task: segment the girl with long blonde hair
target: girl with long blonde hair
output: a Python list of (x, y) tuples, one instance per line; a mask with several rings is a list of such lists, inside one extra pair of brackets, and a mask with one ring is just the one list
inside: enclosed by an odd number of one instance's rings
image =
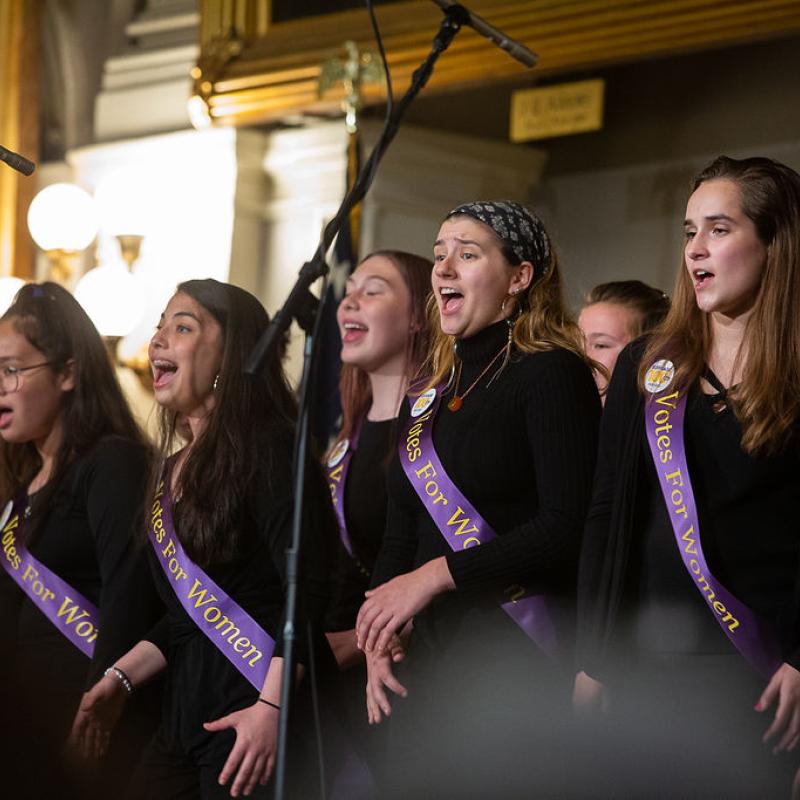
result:
[[(563, 780), (558, 763), (557, 731), (543, 720), (563, 718), (568, 696), (571, 627), (567, 621), (574, 591), (579, 540), (590, 491), (600, 405), (577, 327), (564, 309), (558, 260), (541, 221), (522, 205), (507, 201), (466, 203), (446, 215), (434, 245), (433, 291), (436, 327), (427, 385), (411, 393), (402, 413), (400, 442), (386, 482), (389, 499), (386, 533), (368, 594), (356, 625), (359, 644), (367, 656), (367, 710), (373, 725), (390, 713), (391, 772), (384, 788), (388, 796), (517, 796), (531, 781)], [(413, 617), (413, 628), (403, 661), (393, 662), (395, 636)], [(405, 699), (390, 703), (387, 689)]]

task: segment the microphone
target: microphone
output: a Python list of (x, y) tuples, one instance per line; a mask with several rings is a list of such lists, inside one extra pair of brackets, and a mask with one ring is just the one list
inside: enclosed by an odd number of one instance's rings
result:
[(27, 176), (31, 175), (35, 169), (35, 164), (26, 158), (0, 145), (0, 161), (3, 161), (15, 170)]
[[(525, 66), (531, 68), (537, 64), (538, 56), (519, 42), (511, 38), (479, 16), (463, 6), (460, 6), (466, 14), (468, 24), (477, 32), (491, 41)], [(434, 0), (432, 1), (444, 11), (460, 4), (444, 0)]]

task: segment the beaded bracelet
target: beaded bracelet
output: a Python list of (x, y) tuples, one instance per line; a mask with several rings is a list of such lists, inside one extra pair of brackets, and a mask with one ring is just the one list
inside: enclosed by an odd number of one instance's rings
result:
[(103, 674), (104, 676), (112, 675), (121, 682), (128, 694), (132, 694), (134, 688), (132, 683), (126, 674), (122, 670), (115, 666), (113, 666), (106, 669)]

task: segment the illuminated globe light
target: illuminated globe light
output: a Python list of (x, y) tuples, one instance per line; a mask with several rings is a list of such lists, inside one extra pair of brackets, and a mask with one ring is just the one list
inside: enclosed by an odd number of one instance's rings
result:
[(69, 252), (79, 252), (87, 248), (95, 238), (99, 226), (97, 208), (94, 200), (89, 193), (74, 184), (56, 183), (42, 189), (34, 198), (29, 208), (27, 219), (31, 235), (38, 246), (45, 252), (59, 250)]
[(0, 315), (4, 314), (11, 304), (17, 292), (25, 285), (25, 281), (20, 278), (12, 276), (0, 277)]
[(136, 326), (146, 311), (146, 299), (143, 286), (137, 277), (128, 272), (124, 265), (116, 263), (93, 268), (82, 277), (75, 289), (75, 297), (91, 319), (100, 334), (107, 337), (122, 337), (128, 335)]

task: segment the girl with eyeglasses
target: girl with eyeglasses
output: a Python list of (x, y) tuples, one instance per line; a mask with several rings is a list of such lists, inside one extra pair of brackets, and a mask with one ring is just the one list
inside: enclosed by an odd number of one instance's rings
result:
[[(104, 343), (81, 307), (67, 291), (53, 283), (25, 285), (0, 321), (0, 491), (5, 507), (2, 517), (3, 571), (0, 575), (0, 711), (5, 737), (0, 753), (4, 786), (13, 786), (18, 796), (94, 796), (81, 776), (68, 776), (61, 754), (82, 694), (151, 624), (157, 608), (144, 558), (132, 548), (132, 535), (142, 510), (150, 453), (121, 393)], [(102, 762), (118, 779), (125, 776), (126, 760), (136, 752), (134, 729), (141, 725), (142, 739), (147, 731), (146, 713), (143, 718), (132, 717), (123, 725), (119, 745)], [(90, 770), (95, 788), (101, 795), (109, 784), (96, 782), (96, 771)]]

